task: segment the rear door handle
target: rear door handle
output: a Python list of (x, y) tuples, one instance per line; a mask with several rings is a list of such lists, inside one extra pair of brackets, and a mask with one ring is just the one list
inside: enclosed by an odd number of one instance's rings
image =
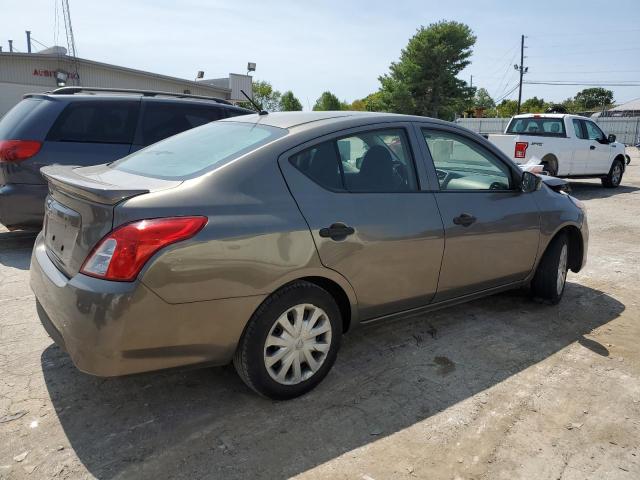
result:
[(453, 218), (453, 223), (457, 225), (461, 225), (462, 226), (467, 227), (474, 223), (477, 219), (473, 215), (465, 213), (463, 213), (458, 216)]
[(592, 145), (590, 146), (590, 150), (595, 150), (596, 148), (596, 146)]
[(319, 235), (324, 238), (330, 238), (334, 240), (344, 240), (346, 237), (355, 233), (355, 229), (340, 222), (334, 223), (329, 227), (320, 229)]

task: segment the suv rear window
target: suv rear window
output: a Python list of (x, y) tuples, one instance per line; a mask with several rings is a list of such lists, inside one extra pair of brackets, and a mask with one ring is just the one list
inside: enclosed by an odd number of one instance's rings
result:
[(166, 138), (182, 132), (222, 118), (226, 118), (226, 113), (224, 108), (217, 106), (211, 106), (185, 103), (179, 104), (176, 102), (148, 102), (145, 107), (142, 122), (142, 144), (146, 146), (157, 142)]
[(37, 107), (42, 100), (30, 98), (28, 99), (24, 99), (7, 112), (4, 116), (0, 118), (0, 140), (7, 139), (11, 139), (17, 126), (26, 119), (29, 114)]
[(251, 123), (229, 122), (214, 122), (184, 132), (145, 148), (111, 164), (111, 168), (145, 176), (165, 179), (180, 180), (194, 177), (203, 172), (223, 165), (238, 157), (285, 135), (287, 130), (279, 128)]
[(511, 120), (506, 133), (511, 134), (538, 135), (543, 136), (566, 136), (563, 118), (557, 118), (532, 117), (528, 118), (516, 118)]
[(48, 141), (95, 143), (118, 144), (132, 144), (137, 117), (139, 102), (122, 101), (80, 102), (71, 102), (62, 112), (52, 127), (47, 137)]

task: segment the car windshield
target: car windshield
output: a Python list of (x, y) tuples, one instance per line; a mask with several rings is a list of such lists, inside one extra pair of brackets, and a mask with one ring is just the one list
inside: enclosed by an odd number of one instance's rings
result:
[(564, 123), (562, 118), (529, 117), (531, 118), (513, 118), (507, 129), (507, 134), (521, 134), (530, 135), (553, 136), (565, 136), (565, 130)]
[(152, 145), (115, 162), (110, 165), (114, 169), (156, 178), (179, 180), (195, 177), (201, 173), (221, 166), (286, 134), (288, 130), (252, 123), (230, 122), (213, 122), (203, 126), (189, 130)]

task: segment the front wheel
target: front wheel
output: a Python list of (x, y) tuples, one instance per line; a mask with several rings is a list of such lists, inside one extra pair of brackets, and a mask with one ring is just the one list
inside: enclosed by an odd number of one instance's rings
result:
[(297, 397), (313, 389), (327, 374), (336, 360), (342, 332), (342, 321), (339, 309), (334, 299), (327, 291), (312, 283), (304, 281), (297, 281), (280, 289), (265, 300), (251, 318), (237, 348), (234, 358), (234, 365), (239, 375), (246, 384), (256, 392), (272, 399), (281, 400)]
[(560, 234), (552, 240), (538, 266), (531, 284), (531, 292), (534, 297), (542, 300), (548, 303), (557, 304), (561, 299), (565, 288), (568, 269), (568, 262), (569, 248), (567, 236), (564, 234)]
[(601, 180), (603, 186), (609, 188), (615, 188), (620, 185), (624, 170), (623, 163), (619, 160), (615, 160), (612, 165), (610, 170), (606, 177), (603, 177)]

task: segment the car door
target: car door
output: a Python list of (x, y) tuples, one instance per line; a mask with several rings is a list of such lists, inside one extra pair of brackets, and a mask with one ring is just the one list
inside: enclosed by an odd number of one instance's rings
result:
[(596, 174), (604, 174), (608, 173), (611, 165), (610, 159), (611, 153), (611, 149), (606, 136), (598, 126), (593, 122), (589, 120), (583, 120), (585, 127), (587, 137), (590, 143), (589, 149), (589, 153), (584, 172), (585, 175)]
[(520, 185), (521, 173), (471, 135), (446, 127), (425, 125), (418, 128), (422, 138), (427, 166), (438, 179), (435, 196), (443, 220), (445, 235), (445, 247), (437, 291), (434, 301), (438, 302), (513, 283), (524, 279), (532, 270), (537, 253), (539, 238), (539, 213), (533, 195), (521, 192)]
[(572, 164), (571, 175), (583, 175), (586, 173), (587, 163), (589, 159), (591, 142), (593, 142), (588, 139), (583, 119), (572, 119), (572, 124), (575, 138), (573, 141), (574, 148), (573, 149), (573, 160)]
[(282, 155), (279, 162), (289, 188), (309, 226), (323, 265), (340, 273), (352, 284), (357, 297), (360, 317), (365, 320), (427, 305), (435, 295), (444, 245), (442, 224), (433, 193), (420, 188), (419, 178), (425, 179), (424, 164), (417, 175), (413, 152), (416, 145), (410, 139), (414, 134), (409, 124), (385, 124), (348, 130), (307, 143)]

